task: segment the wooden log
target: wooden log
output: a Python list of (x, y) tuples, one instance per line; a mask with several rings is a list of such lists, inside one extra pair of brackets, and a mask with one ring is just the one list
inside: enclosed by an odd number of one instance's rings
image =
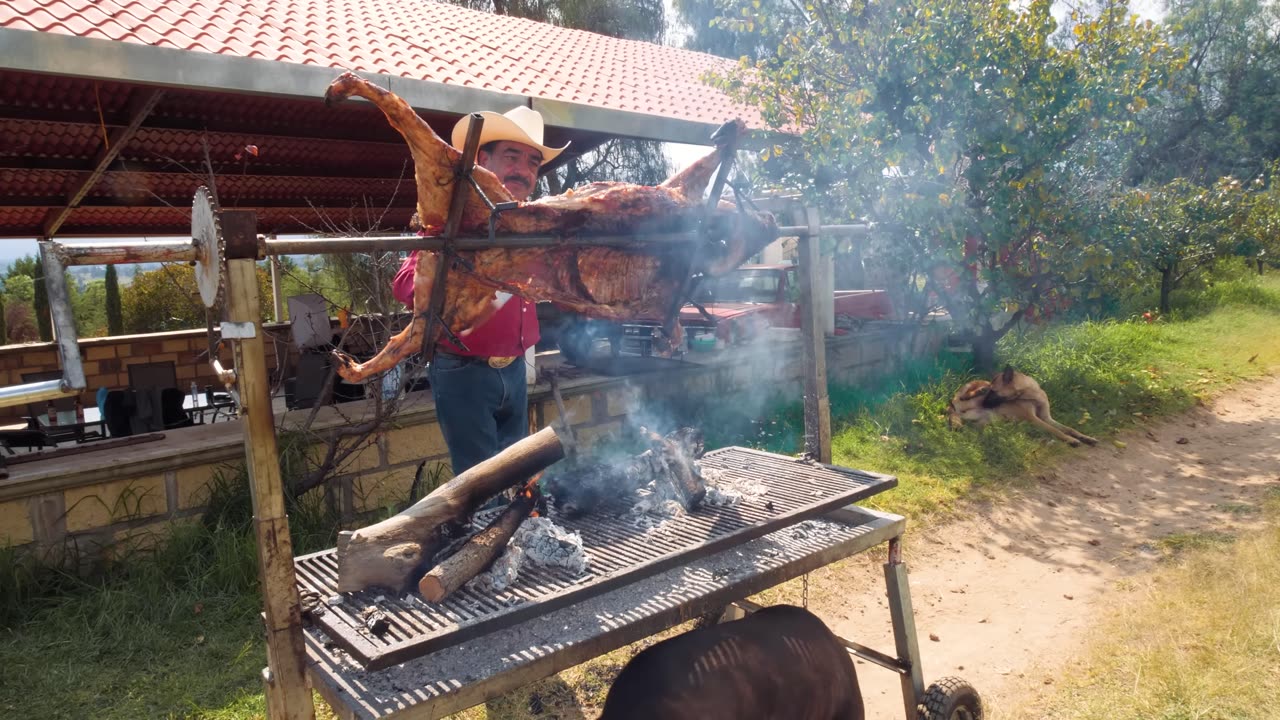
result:
[(440, 530), (451, 522), (465, 520), (487, 500), (510, 487), (525, 481), (564, 457), (564, 449), (553, 428), (548, 427), (515, 443), (495, 456), (467, 470), (399, 514), (368, 527), (339, 533), (337, 548), (338, 576), (337, 589), (341, 592), (353, 592), (376, 586), (398, 591), (412, 586), (444, 543)]
[(439, 602), (477, 575), (487, 569), (502, 552), (520, 524), (529, 517), (536, 504), (538, 492), (522, 492), (507, 508), (482, 531), (471, 538), (454, 554), (440, 562), (427, 573), (418, 584), (419, 591), (425, 599), (431, 602)]
[(654, 432), (642, 427), (641, 432), (643, 438), (651, 445), (650, 464), (652, 474), (656, 482), (669, 484), (675, 491), (675, 496), (686, 512), (691, 512), (701, 503), (706, 493), (706, 484), (692, 464), (701, 453), (703, 445), (701, 433), (697, 430), (686, 428), (664, 437)]

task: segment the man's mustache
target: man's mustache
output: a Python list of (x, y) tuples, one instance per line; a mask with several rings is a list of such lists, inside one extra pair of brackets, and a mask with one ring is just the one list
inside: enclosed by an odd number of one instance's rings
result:
[(502, 179), (504, 185), (513, 183), (517, 183), (527, 188), (530, 187), (530, 183), (527, 178), (520, 176), (508, 176)]

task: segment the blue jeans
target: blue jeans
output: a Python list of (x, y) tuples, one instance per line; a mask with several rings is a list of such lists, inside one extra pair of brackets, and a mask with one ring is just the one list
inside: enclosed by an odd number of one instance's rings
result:
[(520, 357), (503, 369), (494, 369), (483, 359), (474, 359), (438, 352), (429, 367), (428, 376), (436, 408), (437, 417), (450, 454), (453, 473), (457, 475), (494, 455), (527, 435), (528, 431), (527, 389), (524, 358)]

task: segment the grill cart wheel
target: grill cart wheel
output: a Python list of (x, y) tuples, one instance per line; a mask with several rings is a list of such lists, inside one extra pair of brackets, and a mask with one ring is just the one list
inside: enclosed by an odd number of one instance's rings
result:
[(966, 681), (957, 677), (946, 677), (929, 686), (921, 702), (919, 716), (920, 720), (980, 720), (984, 717), (981, 700), (977, 691)]

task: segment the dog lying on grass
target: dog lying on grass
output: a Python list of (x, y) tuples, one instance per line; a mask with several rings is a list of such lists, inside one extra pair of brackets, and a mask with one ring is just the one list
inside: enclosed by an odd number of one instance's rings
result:
[(953, 429), (958, 429), (964, 421), (976, 422), (981, 428), (994, 419), (1029, 422), (1040, 427), (1075, 448), (1082, 442), (1095, 446), (1098, 441), (1054, 420), (1051, 415), (1048, 397), (1035, 380), (1007, 365), (1003, 372), (990, 381), (980, 380), (971, 381), (958, 390), (949, 405), (948, 419)]

